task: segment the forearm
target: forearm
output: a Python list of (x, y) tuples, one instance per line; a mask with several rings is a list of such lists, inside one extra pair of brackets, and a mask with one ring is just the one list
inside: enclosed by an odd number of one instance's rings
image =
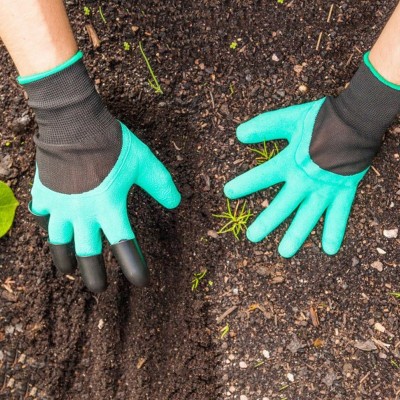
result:
[(383, 77), (394, 84), (400, 85), (400, 3), (399, 3), (371, 51), (369, 58), (372, 64)]
[(8, 50), (21, 76), (31, 75), (52, 69), (72, 57), (77, 51), (77, 47), (62, 0), (0, 0), (0, 36)]

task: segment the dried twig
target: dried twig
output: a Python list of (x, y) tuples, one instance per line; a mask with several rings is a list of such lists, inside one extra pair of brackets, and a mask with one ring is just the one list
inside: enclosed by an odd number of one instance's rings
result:
[(327, 23), (329, 23), (331, 19), (333, 10), (334, 8), (334, 4), (332, 4), (330, 8), (329, 15), (328, 13)]
[(316, 47), (316, 51), (318, 51), (320, 46), (321, 41), (323, 33), (322, 30), (319, 35), (319, 36)]
[(225, 318), (238, 308), (238, 305), (237, 307), (236, 305), (231, 307), (227, 310), (221, 315), (217, 318), (217, 323), (223, 322), (221, 321)]
[(92, 24), (87, 24), (86, 27), (86, 29), (93, 45), (93, 48), (96, 49), (100, 46), (100, 40)]

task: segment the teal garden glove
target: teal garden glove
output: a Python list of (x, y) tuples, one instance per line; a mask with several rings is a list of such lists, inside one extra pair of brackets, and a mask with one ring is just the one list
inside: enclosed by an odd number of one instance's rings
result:
[(237, 129), (237, 138), (244, 143), (256, 143), (269, 140), (286, 139), (290, 144), (271, 160), (239, 176), (226, 184), (224, 190), (226, 197), (236, 199), (284, 182), (283, 186), (272, 202), (247, 229), (247, 238), (253, 242), (260, 242), (294, 212), (296, 213), (279, 246), (278, 250), (282, 257), (292, 257), (300, 248), (321, 217), (325, 214), (322, 238), (322, 248), (327, 254), (332, 255), (338, 252), (342, 243), (349, 215), (358, 185), (365, 174), (381, 144), (383, 134), (400, 111), (400, 87), (385, 80), (370, 63), (367, 53), (362, 64), (346, 90), (336, 98), (325, 98), (309, 103), (294, 106), (262, 114), (240, 125)]
[(29, 96), (29, 103), (35, 112), (39, 130), (34, 139), (37, 146), (37, 167), (32, 192), (30, 210), (43, 228), (48, 229), (50, 248), (55, 266), (64, 273), (72, 273), (77, 262), (85, 283), (91, 291), (98, 292), (105, 290), (107, 281), (102, 252), (102, 233), (106, 237), (123, 272), (129, 281), (140, 287), (147, 283), (149, 275), (147, 266), (130, 224), (127, 211), (127, 196), (132, 185), (138, 185), (165, 207), (174, 208), (180, 203), (180, 196), (168, 171), (144, 143), (139, 140), (126, 126), (112, 117), (101, 101), (82, 62), (82, 53), (78, 52), (74, 57), (55, 69), (39, 75), (19, 78), (19, 82), (24, 86)]

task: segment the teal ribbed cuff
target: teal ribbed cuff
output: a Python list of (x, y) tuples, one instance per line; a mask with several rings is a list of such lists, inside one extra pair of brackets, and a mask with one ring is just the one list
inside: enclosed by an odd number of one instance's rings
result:
[(370, 51), (368, 51), (368, 52), (364, 54), (364, 62), (370, 70), (375, 77), (381, 82), (392, 89), (400, 91), (400, 85), (395, 84), (389, 81), (382, 76), (374, 67), (369, 59)]
[(22, 85), (25, 85), (42, 79), (55, 74), (67, 68), (82, 58), (83, 58), (83, 54), (82, 51), (78, 51), (76, 54), (69, 59), (63, 63), (47, 71), (46, 71), (28, 76), (23, 76), (25, 77), (19, 76), (17, 79), (18, 83)]

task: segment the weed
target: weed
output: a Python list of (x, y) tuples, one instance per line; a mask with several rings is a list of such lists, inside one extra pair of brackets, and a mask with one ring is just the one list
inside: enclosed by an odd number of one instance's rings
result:
[(259, 367), (265, 363), (265, 361), (261, 360), (259, 360), (259, 362), (258, 360), (254, 366), (254, 368), (258, 368)]
[(232, 210), (229, 199), (227, 199), (227, 211), (221, 214), (212, 214), (216, 218), (226, 219), (229, 221), (217, 232), (220, 234), (232, 232), (236, 239), (239, 239), (239, 234), (243, 231), (247, 229), (247, 223), (249, 219), (253, 215), (250, 210), (246, 210), (246, 200), (239, 211), (239, 207), (240, 203), (238, 202), (232, 213)]
[(149, 79), (148, 82), (156, 94), (163, 94), (163, 92), (156, 76), (144, 51), (143, 48), (141, 41), (139, 43), (139, 47), (142, 55), (144, 59), (151, 76), (152, 79)]
[(123, 43), (123, 47), (125, 51), (129, 51), (131, 47), (129, 43), (125, 41)]
[(254, 148), (249, 149), (260, 156), (256, 158), (256, 160), (258, 165), (260, 165), (269, 160), (273, 157), (279, 153), (279, 149), (276, 143), (274, 143), (274, 148), (270, 151), (267, 146), (267, 142), (264, 141), (262, 150), (261, 150)]
[(84, 9), (84, 14), (85, 16), (89, 16), (91, 12), (90, 8), (86, 6), (84, 6), (83, 11)]
[(222, 328), (220, 330), (221, 334), (220, 339), (222, 339), (229, 333), (230, 329), (229, 324), (227, 324)]
[(197, 289), (200, 282), (205, 276), (207, 272), (207, 270), (205, 270), (199, 273), (195, 273), (192, 281), (192, 285), (191, 287), (192, 291), (196, 290)]
[(102, 20), (106, 25), (107, 23), (107, 22), (102, 11), (102, 9), (100, 5), (99, 8), (99, 12)]
[(393, 296), (396, 297), (394, 298), (400, 299), (400, 292), (393, 292), (389, 294)]
[(284, 2), (284, 0), (277, 0), (277, 1), (279, 4), (283, 4)]
[(232, 96), (234, 93), (234, 87), (232, 83), (230, 83), (229, 87), (230, 95)]
[(398, 363), (393, 359), (391, 361), (391, 365), (393, 365), (396, 369), (400, 369), (400, 367)]
[(235, 39), (232, 43), (231, 41), (230, 48), (230, 49), (235, 50), (237, 48), (238, 44), (236, 40)]

